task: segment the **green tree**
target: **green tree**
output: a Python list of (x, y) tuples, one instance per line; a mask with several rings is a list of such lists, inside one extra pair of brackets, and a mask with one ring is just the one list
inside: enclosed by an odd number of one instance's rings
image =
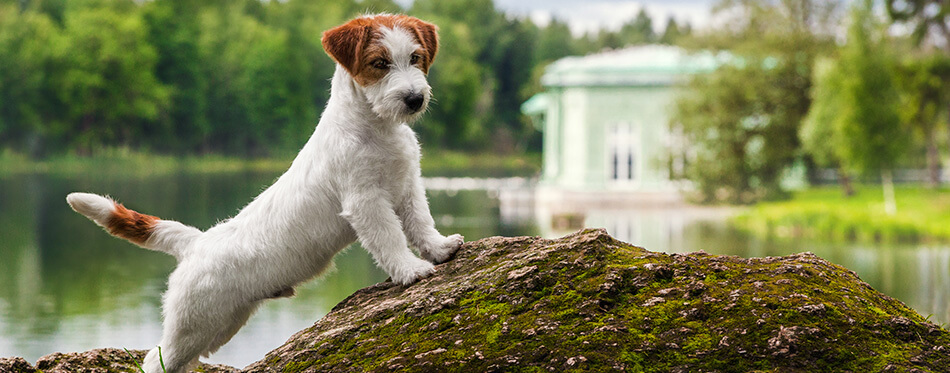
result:
[(21, 11), (18, 7), (11, 4), (1, 4), (0, 9), (0, 146), (4, 146), (36, 156), (43, 154), (43, 141), (48, 134), (48, 123), (58, 119), (55, 115), (59, 107), (59, 103), (51, 89), (50, 78), (53, 62), (53, 58), (49, 46), (60, 42), (60, 32), (51, 20), (43, 14), (30, 11)]
[(696, 149), (696, 158), (688, 165), (687, 176), (698, 185), (701, 200), (748, 203), (764, 198), (777, 198), (787, 195), (780, 185), (783, 172), (799, 158), (798, 128), (810, 105), (811, 71), (815, 57), (832, 44), (832, 35), (815, 32), (834, 20), (824, 11), (833, 5), (831, 0), (825, 2), (802, 0), (774, 2), (737, 1), (725, 0), (717, 4), (718, 12), (738, 18), (729, 21), (730, 28), (684, 41), (684, 45), (705, 49), (711, 47), (729, 50), (732, 62), (711, 73), (696, 76), (687, 83), (673, 110), (673, 125), (683, 126), (684, 134)]
[(901, 87), (901, 113), (904, 121), (910, 124), (925, 142), (927, 167), (928, 171), (928, 186), (934, 188), (940, 185), (940, 156), (937, 141), (938, 125), (947, 108), (943, 105), (950, 100), (950, 57), (940, 54), (933, 54), (926, 56), (912, 57), (899, 64), (897, 77)]
[[(935, 75), (942, 78), (937, 91), (950, 89), (950, 78), (943, 71), (933, 71), (940, 68), (938, 61), (950, 55), (950, 2), (943, 0), (885, 0), (888, 13), (894, 22), (909, 25), (913, 29), (912, 36), (915, 43), (924, 54), (934, 55), (928, 62), (926, 56), (919, 66), (907, 66), (903, 71), (917, 77), (903, 80), (912, 85), (924, 85), (913, 88), (905, 84), (905, 88), (920, 89), (925, 91), (916, 93), (909, 92), (911, 96), (917, 96), (920, 100), (909, 97), (912, 106), (906, 110), (918, 110), (919, 112), (904, 115), (918, 126), (929, 126), (925, 122), (932, 114), (928, 113), (933, 109), (928, 102), (932, 99), (942, 100), (944, 117), (950, 133), (950, 94), (935, 95), (934, 85), (924, 82), (931, 79), (926, 75)], [(939, 166), (936, 146), (932, 136), (927, 136), (927, 155), (931, 186), (934, 181), (936, 170)], [(917, 72), (911, 74), (907, 69)], [(919, 104), (913, 105), (915, 101)]]
[(840, 104), (836, 98), (839, 91), (843, 88), (840, 74), (836, 69), (836, 61), (826, 58), (816, 60), (814, 71), (814, 85), (812, 89), (812, 104), (802, 124), (799, 135), (805, 152), (810, 155), (815, 163), (821, 167), (831, 167), (836, 170), (845, 196), (849, 197), (853, 195), (854, 191), (849, 173), (843, 169), (836, 152), (837, 148), (846, 145), (839, 143), (841, 139), (836, 134), (832, 124), (839, 114)]
[(154, 76), (154, 67), (158, 58), (156, 51), (147, 41), (147, 28), (138, 14), (107, 6), (99, 6), (67, 11), (63, 42), (55, 52), (61, 63), (56, 84), (60, 99), (65, 103), (67, 128), (62, 129), (72, 146), (85, 154), (102, 145), (134, 146), (141, 139), (157, 131), (151, 124), (167, 107), (168, 89)]
[(647, 44), (655, 42), (657, 37), (653, 28), (653, 20), (642, 6), (637, 15), (630, 21), (621, 26), (619, 33), (619, 38), (623, 46), (641, 44)]
[(667, 20), (667, 22), (664, 31), (657, 41), (662, 44), (667, 44), (674, 45), (683, 37), (691, 34), (691, 28), (688, 23), (682, 27), (671, 15)]
[(866, 1), (853, 7), (847, 41), (827, 78), (818, 82), (831, 85), (815, 88), (820, 94), (815, 97), (825, 101), (814, 106), (822, 111), (836, 106), (838, 114), (831, 116), (826, 113), (815, 113), (813, 120), (832, 120), (824, 125), (830, 126), (830, 136), (826, 144), (833, 147), (835, 155), (846, 172), (880, 173), (883, 181), (886, 212), (893, 213), (897, 210), (894, 198), (892, 170), (899, 157), (908, 146), (906, 132), (902, 129), (898, 111), (899, 98), (890, 57), (882, 43), (882, 33), (871, 15), (871, 1)]
[(149, 41), (156, 49), (159, 57), (155, 67), (156, 77), (165, 85), (169, 87), (169, 108), (157, 119), (161, 131), (159, 139), (154, 142), (153, 147), (158, 150), (169, 150), (184, 153), (198, 150), (210, 132), (210, 125), (205, 114), (207, 106), (207, 80), (204, 73), (198, 43), (198, 25), (193, 17), (182, 17), (181, 14), (197, 14), (201, 8), (200, 2), (185, 0), (157, 0), (143, 5), (143, 18), (149, 29), (148, 36)]
[(573, 42), (574, 38), (567, 23), (555, 18), (550, 21), (546, 26), (538, 30), (537, 46), (534, 50), (535, 54), (532, 65), (545, 65), (563, 57), (579, 54), (578, 50)]
[(908, 23), (912, 26), (914, 39), (918, 45), (927, 41), (936, 44), (942, 43), (935, 39), (942, 39), (943, 50), (950, 52), (950, 2), (943, 0), (886, 0), (885, 2), (888, 13), (895, 22)]

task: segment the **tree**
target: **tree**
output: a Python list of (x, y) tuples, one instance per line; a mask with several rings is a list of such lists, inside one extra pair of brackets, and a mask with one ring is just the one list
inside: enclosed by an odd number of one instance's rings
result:
[(928, 40), (934, 45), (942, 44), (944, 50), (950, 52), (950, 2), (943, 0), (886, 0), (885, 2), (888, 13), (894, 21), (912, 24), (914, 39), (918, 45)]
[[(825, 86), (816, 87), (816, 99), (824, 100), (813, 106), (819, 111), (809, 119), (826, 121), (830, 128), (826, 146), (833, 147), (834, 154), (846, 172), (879, 172), (882, 176), (886, 210), (890, 215), (897, 211), (894, 196), (892, 169), (907, 146), (908, 140), (901, 126), (898, 110), (899, 99), (892, 66), (886, 48), (882, 46), (880, 29), (872, 17), (870, 0), (862, 4), (855, 4), (852, 10), (847, 42), (825, 79), (818, 81)], [(830, 107), (837, 108), (837, 115), (827, 115)]]
[(932, 54), (927, 56), (909, 58), (898, 65), (897, 75), (901, 88), (901, 101), (900, 110), (904, 121), (910, 124), (913, 129), (924, 139), (926, 150), (926, 158), (928, 173), (928, 186), (934, 188), (940, 185), (940, 159), (937, 141), (937, 126), (941, 118), (941, 113), (947, 109), (943, 104), (950, 101), (950, 57), (939, 54)]
[(657, 41), (662, 44), (676, 44), (679, 39), (690, 34), (691, 32), (691, 28), (688, 23), (685, 26), (681, 27), (671, 15), (667, 21), (664, 31)]
[(656, 35), (653, 26), (653, 20), (642, 6), (635, 18), (623, 25), (619, 31), (619, 39), (622, 44), (621, 46), (653, 43), (656, 39)]
[(57, 119), (56, 114), (59, 110), (59, 102), (51, 90), (49, 81), (54, 58), (48, 46), (57, 44), (60, 40), (60, 32), (51, 20), (43, 14), (32, 12), (23, 12), (15, 6), (2, 4), (0, 8), (0, 146), (5, 146), (35, 156), (40, 156), (44, 151), (44, 142), (49, 133), (48, 123)]
[(717, 5), (719, 11), (739, 18), (729, 22), (730, 27), (716, 33), (700, 36), (684, 41), (684, 45), (705, 49), (710, 46), (728, 50), (733, 60), (712, 73), (696, 75), (687, 83), (674, 108), (672, 126), (682, 126), (684, 134), (696, 149), (696, 158), (688, 165), (687, 177), (698, 185), (701, 200), (737, 203), (750, 203), (763, 198), (772, 199), (787, 195), (781, 186), (782, 173), (799, 158), (798, 128), (810, 105), (811, 71), (815, 57), (832, 45), (832, 35), (813, 31), (822, 29), (835, 20), (827, 16), (829, 8), (833, 9), (831, 0), (822, 2), (804, 0), (775, 2), (739, 1), (724, 0)]
[(103, 145), (121, 145), (130, 146), (157, 131), (151, 124), (167, 107), (168, 89), (158, 81), (153, 72), (158, 57), (156, 51), (146, 40), (147, 29), (140, 15), (104, 6), (67, 11), (64, 33), (64, 41), (55, 52), (61, 63), (57, 78), (57, 90), (66, 107), (65, 132), (70, 140), (71, 145), (83, 153), (90, 153), (94, 149)]
[[(894, 22), (908, 24), (913, 30), (912, 34), (915, 44), (928, 54), (932, 54), (937, 59), (944, 58), (950, 54), (950, 2), (943, 0), (886, 0), (885, 2), (888, 13)], [(950, 95), (933, 96), (934, 91), (921, 95), (922, 101), (930, 101), (925, 96), (942, 100), (947, 126), (950, 131)], [(928, 139), (928, 166), (930, 170), (931, 184), (933, 184), (935, 169), (939, 167), (932, 158), (937, 151), (931, 135)], [(920, 120), (931, 116), (924, 111), (930, 110), (928, 103), (916, 106), (922, 112), (915, 114), (908, 114), (912, 118), (916, 118), (915, 122), (919, 125), (925, 125)], [(950, 77), (943, 75), (942, 84), (944, 90), (950, 89)], [(918, 79), (927, 79), (918, 75)]]
[(843, 167), (836, 152), (838, 148), (846, 145), (841, 143), (842, 139), (837, 135), (833, 126), (841, 108), (836, 97), (843, 88), (840, 71), (836, 70), (836, 61), (826, 58), (815, 61), (812, 94), (812, 104), (807, 115), (804, 119), (799, 134), (804, 151), (811, 156), (814, 162), (821, 167), (833, 167), (837, 172), (845, 197), (853, 196), (854, 192), (849, 173)]
[(194, 17), (181, 17), (180, 14), (199, 14), (200, 4), (194, 1), (182, 0), (158, 0), (146, 3), (143, 7), (143, 18), (149, 30), (148, 35), (149, 42), (155, 47), (159, 57), (155, 67), (155, 73), (160, 82), (169, 87), (169, 109), (158, 118), (161, 139), (152, 145), (158, 150), (170, 150), (184, 153), (199, 149), (211, 129), (206, 116), (207, 100), (206, 95), (208, 82), (204, 73), (198, 43), (199, 29)]

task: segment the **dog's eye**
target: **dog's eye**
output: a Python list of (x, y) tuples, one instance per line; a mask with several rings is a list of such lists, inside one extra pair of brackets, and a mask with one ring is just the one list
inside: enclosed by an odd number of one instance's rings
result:
[(390, 65), (389, 61), (388, 61), (384, 59), (377, 59), (372, 62), (371, 66), (377, 69), (388, 69), (389, 65)]
[(413, 65), (419, 62), (421, 57), (417, 54), (412, 54), (410, 57), (410, 64), (414, 64)]

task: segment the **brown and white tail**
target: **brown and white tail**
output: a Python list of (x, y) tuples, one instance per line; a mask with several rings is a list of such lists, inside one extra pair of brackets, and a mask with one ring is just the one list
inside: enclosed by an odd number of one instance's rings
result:
[(144, 248), (164, 252), (179, 258), (187, 246), (203, 232), (196, 228), (184, 225), (178, 222), (167, 220), (133, 211), (116, 202), (110, 198), (88, 193), (70, 193), (66, 198), (68, 204), (77, 212), (87, 217), (113, 235), (127, 240)]

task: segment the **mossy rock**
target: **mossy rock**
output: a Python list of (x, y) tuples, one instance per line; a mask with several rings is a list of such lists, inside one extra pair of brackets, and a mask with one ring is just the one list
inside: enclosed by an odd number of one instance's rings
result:
[[(128, 373), (140, 371), (138, 365), (144, 358), (147, 352), (143, 350), (134, 350), (130, 351), (112, 348), (104, 348), (78, 353), (54, 353), (40, 358), (37, 362), (35, 368), (21, 358), (0, 359), (0, 372), (7, 373)], [(202, 364), (195, 368), (195, 372), (220, 373), (236, 372), (234, 368), (221, 365)]]
[[(554, 241), (531, 237), (504, 238), (495, 237), (465, 244), (451, 261), (437, 267), (437, 274), (406, 287), (385, 282), (360, 290), (343, 301), (315, 325), (294, 335), (289, 341), (243, 371), (254, 372), (473, 371), (651, 371), (662, 372), (831, 371), (835, 372), (920, 371), (945, 372), (950, 365), (950, 333), (931, 323), (900, 302), (874, 290), (851, 271), (809, 254), (751, 259), (695, 253), (670, 255), (650, 252), (613, 239), (602, 230), (586, 230)], [(0, 358), (0, 371), (30, 372), (34, 370), (3, 370), (23, 362)], [(226, 366), (201, 366), (202, 371), (238, 371)], [(123, 359), (116, 352), (103, 359)], [(69, 370), (107, 373), (113, 370)]]
[(383, 283), (359, 291), (337, 305), (330, 314), (245, 370), (251, 372), (398, 371), (655, 371), (660, 372), (739, 371), (943, 371), (950, 366), (950, 333), (931, 323), (900, 302), (874, 290), (854, 273), (810, 254), (752, 259), (695, 253), (683, 255), (654, 253), (613, 239), (604, 230), (587, 230), (556, 240), (496, 237), (465, 244), (454, 260), (440, 266), (436, 275), (407, 287)]

